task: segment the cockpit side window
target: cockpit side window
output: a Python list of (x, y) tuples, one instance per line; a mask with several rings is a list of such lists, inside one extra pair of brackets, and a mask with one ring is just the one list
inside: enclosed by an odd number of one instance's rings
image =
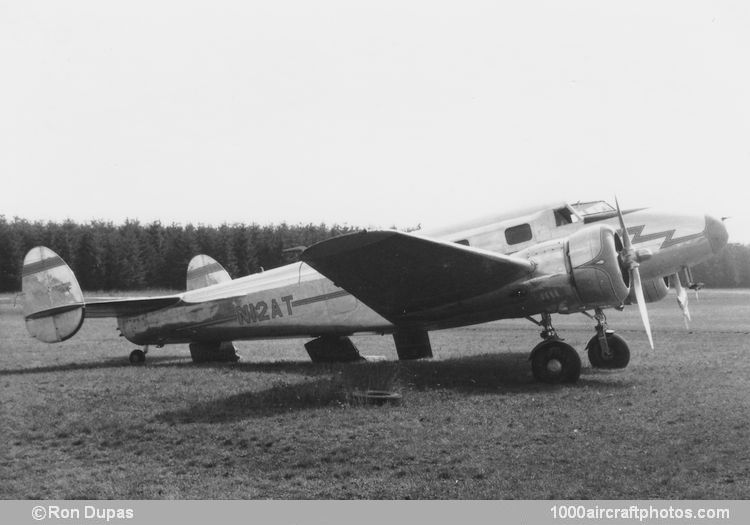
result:
[(506, 242), (510, 245), (518, 244), (524, 242), (531, 240), (533, 236), (530, 225), (526, 223), (508, 228), (505, 231)]
[(595, 201), (593, 202), (584, 202), (586, 203), (579, 202), (572, 205), (576, 212), (582, 216), (592, 215), (600, 213), (607, 213), (615, 211), (613, 207), (604, 201)]
[(554, 210), (554, 214), (556, 226), (563, 226), (569, 224), (575, 223), (581, 221), (579, 216), (570, 206), (567, 206)]
[(566, 208), (562, 208), (554, 210), (554, 214), (556, 226), (562, 226), (567, 224), (571, 224), (573, 222), (572, 218), (572, 214), (570, 210)]

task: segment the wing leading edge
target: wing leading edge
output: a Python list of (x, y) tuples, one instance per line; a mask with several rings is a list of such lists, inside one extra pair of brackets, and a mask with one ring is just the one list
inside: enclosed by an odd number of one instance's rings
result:
[(394, 231), (371, 231), (344, 235), (315, 244), (301, 254), (302, 260), (390, 321), (396, 324), (407, 323), (412, 320), (426, 321), (438, 319), (448, 306), (454, 316), (461, 307), (461, 302), (496, 291), (533, 271), (533, 264), (527, 261), (452, 243), (438, 241), (411, 234)]

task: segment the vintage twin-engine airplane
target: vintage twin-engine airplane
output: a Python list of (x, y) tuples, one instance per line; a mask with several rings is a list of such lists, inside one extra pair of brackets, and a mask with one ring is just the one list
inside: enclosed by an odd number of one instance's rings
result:
[(313, 337), (305, 346), (313, 361), (342, 361), (362, 359), (348, 336), (357, 333), (393, 334), (399, 360), (432, 357), (428, 331), (510, 318), (527, 318), (542, 327), (542, 342), (531, 351), (533, 377), (544, 382), (576, 382), (582, 365), (577, 352), (559, 338), (551, 323), (551, 314), (584, 313), (596, 322), (596, 333), (587, 345), (589, 359), (593, 367), (624, 368), (631, 354), (625, 341), (608, 329), (603, 310), (637, 302), (650, 342), (651, 334), (645, 303), (662, 299), (668, 294), (667, 277), (675, 289), (684, 315), (688, 317), (687, 296), (679, 277), (683, 270), (713, 255), (728, 242), (725, 225), (710, 216), (669, 214), (643, 209), (622, 212), (602, 201), (538, 208), (428, 232), (366, 231), (344, 235), (315, 244), (301, 252), (300, 262), (232, 280), (221, 264), (203, 254), (189, 262), (186, 292), (168, 296), (85, 301), (73, 272), (57, 254), (42, 246), (29, 251), (23, 265), (24, 312), (27, 329), (36, 339), (55, 343), (73, 337), (86, 317), (116, 317), (120, 333), (132, 343), (146, 347), (131, 352), (131, 362), (143, 362), (148, 346), (188, 342), (193, 361), (237, 360), (233, 340), (293, 337)]

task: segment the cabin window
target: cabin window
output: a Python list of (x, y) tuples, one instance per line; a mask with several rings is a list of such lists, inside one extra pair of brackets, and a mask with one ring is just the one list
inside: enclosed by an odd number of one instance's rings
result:
[(556, 226), (561, 226), (569, 224), (573, 222), (572, 214), (570, 210), (566, 208), (559, 208), (561, 209), (554, 210), (554, 214)]
[(511, 245), (517, 244), (528, 241), (532, 239), (532, 232), (531, 228), (529, 224), (523, 224), (516, 226), (512, 227), (505, 230), (505, 237), (508, 244)]
[(460, 240), (454, 242), (457, 244), (458, 244), (466, 246), (470, 246), (470, 244), (468, 240), (464, 239)]

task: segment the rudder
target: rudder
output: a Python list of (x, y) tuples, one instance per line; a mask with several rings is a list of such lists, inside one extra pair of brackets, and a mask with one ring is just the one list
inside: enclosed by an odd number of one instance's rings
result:
[(186, 281), (186, 290), (190, 291), (232, 280), (230, 275), (223, 267), (223, 266), (208, 255), (200, 254), (192, 258), (188, 266)]
[(23, 311), (27, 330), (33, 337), (44, 342), (51, 343), (63, 341), (73, 336), (80, 328), (83, 322), (85, 309), (82, 291), (73, 272), (58, 254), (46, 247), (38, 246), (30, 250), (25, 257), (22, 271)]

